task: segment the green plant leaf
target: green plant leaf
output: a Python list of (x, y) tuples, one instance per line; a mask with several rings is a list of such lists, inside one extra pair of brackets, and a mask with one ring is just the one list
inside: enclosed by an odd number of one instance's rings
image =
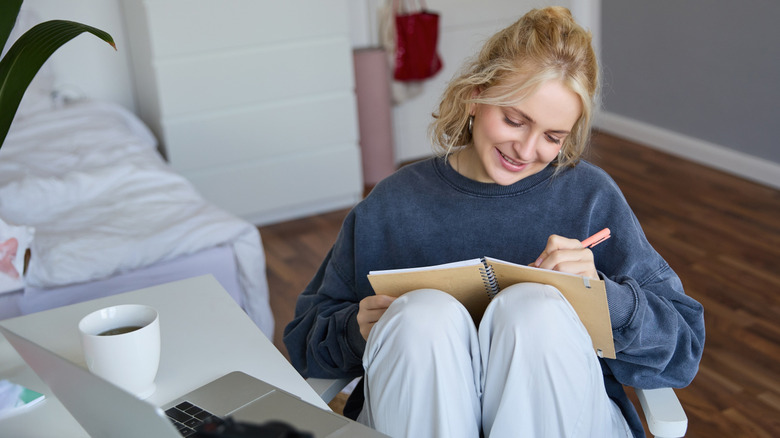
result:
[(76, 22), (61, 20), (53, 20), (38, 24), (22, 35), (14, 44), (0, 62), (0, 148), (4, 141), (22, 98), (28, 86), (47, 59), (62, 45), (84, 32), (90, 33), (107, 42), (116, 50), (115, 44), (111, 35), (99, 29)]
[(0, 52), (4, 48), (8, 38), (14, 26), (20, 10), (23, 0), (2, 0), (0, 3)]

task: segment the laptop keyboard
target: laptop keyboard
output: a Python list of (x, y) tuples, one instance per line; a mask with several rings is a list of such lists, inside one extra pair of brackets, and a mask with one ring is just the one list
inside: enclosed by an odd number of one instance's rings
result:
[(209, 412), (198, 407), (189, 402), (184, 401), (165, 411), (166, 414), (180, 432), (182, 436), (187, 437), (195, 434), (197, 427), (204, 423), (208, 418), (218, 418)]

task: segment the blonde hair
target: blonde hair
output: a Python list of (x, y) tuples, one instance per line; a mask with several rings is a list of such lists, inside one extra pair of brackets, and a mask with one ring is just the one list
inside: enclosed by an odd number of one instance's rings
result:
[(430, 127), (430, 134), (438, 151), (446, 156), (455, 148), (469, 146), (473, 139), (467, 128), (471, 105), (479, 103), (502, 106), (514, 106), (531, 94), (542, 84), (550, 80), (559, 80), (582, 100), (582, 113), (563, 143), (557, 164), (558, 168), (576, 165), (585, 151), (590, 133), (591, 120), (599, 85), (598, 67), (594, 51), (591, 44), (592, 36), (575, 22), (569, 10), (562, 7), (549, 7), (530, 11), (513, 24), (497, 33), (488, 40), (475, 58), (465, 64), (461, 71), (447, 86)]

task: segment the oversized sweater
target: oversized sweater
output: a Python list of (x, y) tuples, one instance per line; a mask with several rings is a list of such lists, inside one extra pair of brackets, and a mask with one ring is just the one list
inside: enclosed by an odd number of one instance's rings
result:
[(541, 254), (551, 234), (582, 240), (608, 226), (613, 237), (593, 248), (596, 269), (605, 282), (617, 359), (601, 359), (607, 395), (618, 404), (637, 437), (645, 435), (636, 411), (620, 384), (643, 388), (687, 386), (696, 374), (704, 345), (705, 332), (702, 305), (684, 293), (680, 279), (648, 242), (636, 218), (614, 181), (601, 169), (585, 161), (555, 173), (551, 166), (510, 186), (473, 181), (457, 173), (443, 158), (433, 158), (406, 166), (379, 183), (368, 196), (349, 212), (335, 243), (313, 279), (298, 299), (294, 319), (285, 329), (284, 340), (292, 363), (304, 377), (360, 377), (365, 344), (356, 321), (359, 300), (374, 294), (367, 277), (368, 271), (426, 266), (488, 256), (520, 264), (530, 264)]

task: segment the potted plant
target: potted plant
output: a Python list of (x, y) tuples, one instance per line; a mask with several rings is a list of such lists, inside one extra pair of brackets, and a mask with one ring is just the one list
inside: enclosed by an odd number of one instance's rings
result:
[[(65, 20), (52, 20), (38, 24), (23, 34), (12, 46), (0, 62), (0, 146), (1, 148), (17, 110), (26, 90), (39, 70), (50, 56), (60, 47), (81, 33), (88, 32), (107, 42), (116, 50), (116, 46), (111, 35), (99, 29), (79, 23)], [(24, 0), (0, 0), (0, 48), (4, 47), (13, 28)]]

